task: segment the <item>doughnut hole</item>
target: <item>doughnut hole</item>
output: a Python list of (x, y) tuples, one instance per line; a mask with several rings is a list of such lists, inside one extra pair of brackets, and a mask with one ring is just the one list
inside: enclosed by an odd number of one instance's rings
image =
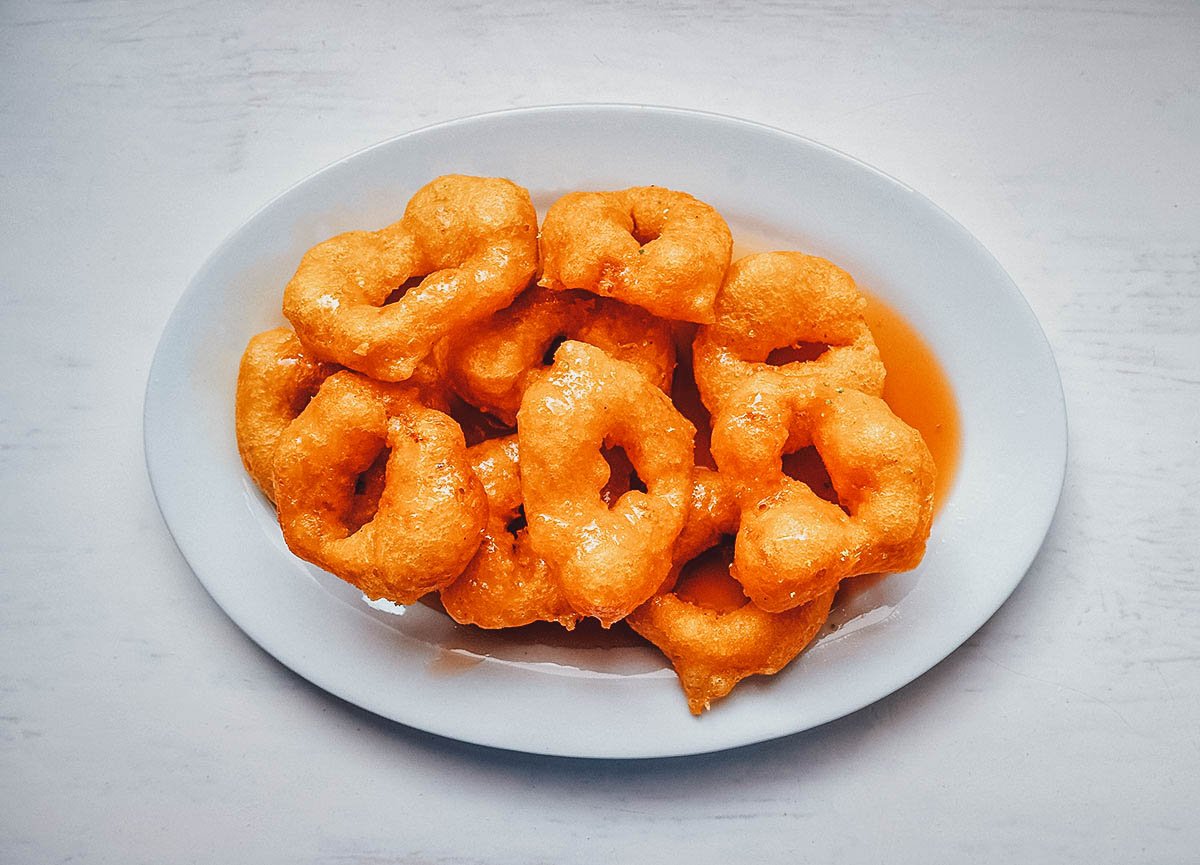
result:
[(506, 523), (506, 531), (514, 536), (527, 527), (528, 523), (523, 505), (519, 505), (515, 516)]
[(554, 356), (558, 349), (568, 338), (565, 334), (558, 334), (551, 339), (543, 353), (541, 363), (542, 367), (548, 367), (552, 365), (554, 360)]
[(472, 405), (452, 393), (450, 397), (449, 414), (461, 427), (466, 445), (471, 447), (487, 440), (501, 438), (515, 433), (515, 426), (511, 426), (495, 416)]
[(695, 380), (694, 370), (690, 362), (690, 342), (679, 353), (683, 360), (676, 369), (672, 380), (671, 393), (673, 403), (680, 412), (696, 429), (694, 444), (694, 459), (697, 466), (713, 469), (717, 467), (711, 453), (712, 419), (710, 412), (703, 402)]
[(789, 346), (775, 349), (769, 353), (764, 362), (770, 366), (778, 367), (797, 362), (810, 362), (815, 361), (822, 357), (830, 348), (829, 344), (813, 342), (799, 342)]
[(616, 445), (605, 445), (600, 451), (609, 469), (609, 478), (600, 490), (600, 497), (609, 508), (613, 508), (622, 495), (630, 491), (647, 492), (647, 487), (638, 475), (636, 468), (623, 447)]
[(644, 247), (661, 236), (661, 226), (656, 226), (648, 225), (643, 221), (639, 221), (635, 212), (633, 216), (633, 228), (631, 232), (632, 236), (638, 243), (640, 247)]
[(391, 452), (390, 448), (383, 447), (370, 466), (359, 475), (355, 483), (355, 488), (350, 507), (342, 521), (350, 533), (354, 533), (373, 518), (377, 512), (379, 503), (386, 481), (386, 465)]
[(673, 592), (679, 598), (695, 606), (721, 613), (726, 613), (739, 609), (749, 602), (741, 586), (732, 576), (730, 570), (734, 556), (734, 535), (722, 535), (716, 545), (696, 556), (681, 567)]
[(424, 279), (426, 275), (418, 275), (410, 277), (406, 280), (389, 294), (384, 300), (381, 306), (386, 306), (395, 303), (404, 297), (410, 289), (417, 287)]
[(785, 475), (806, 485), (818, 496), (824, 500), (837, 505), (845, 512), (850, 513), (841, 502), (819, 451), (813, 446), (808, 446), (782, 456), (782, 468)]

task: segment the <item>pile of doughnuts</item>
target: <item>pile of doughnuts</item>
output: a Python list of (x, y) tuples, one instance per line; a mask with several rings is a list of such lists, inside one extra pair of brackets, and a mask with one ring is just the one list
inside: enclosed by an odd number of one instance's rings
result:
[[(342, 233), (308, 250), (283, 292), (283, 312), (290, 324), (252, 337), (240, 364), (236, 397), (236, 439), (248, 475), (275, 505), (285, 542), (296, 555), (355, 585), (368, 597), (407, 605), (434, 594), (454, 621), (484, 628), (511, 628), (545, 620), (569, 629), (589, 617), (607, 628), (622, 620), (661, 650), (674, 664), (692, 713), (699, 714), (750, 674), (775, 674), (810, 644), (828, 617), (840, 581), (858, 574), (911, 570), (922, 558), (932, 519), (935, 466), (923, 439), (881, 399), (885, 372), (852, 277), (830, 262), (797, 252), (754, 254), (731, 263), (731, 231), (717, 210), (683, 192), (654, 187), (566, 194), (549, 208), (541, 226), (527, 190), (506, 179), (449, 175), (418, 189), (398, 221), (380, 230)], [(827, 474), (826, 490), (791, 475), (785, 456), (812, 448)]]

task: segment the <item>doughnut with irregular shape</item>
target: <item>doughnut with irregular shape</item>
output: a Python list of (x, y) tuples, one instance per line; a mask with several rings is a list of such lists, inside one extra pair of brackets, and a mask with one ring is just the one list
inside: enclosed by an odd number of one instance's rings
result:
[[(852, 388), (877, 396), (882, 394), (885, 372), (876, 344), (862, 314), (866, 303), (849, 274), (824, 259), (797, 252), (770, 252), (743, 257), (731, 265), (715, 302), (716, 320), (698, 331), (693, 348), (695, 378), (704, 404), (714, 413), (731, 393), (750, 379), (767, 379), (807, 388), (819, 384)], [(772, 351), (806, 343), (829, 346), (817, 358), (774, 365), (767, 362)]]
[[(570, 340), (558, 348), (551, 368), (532, 382), (522, 400), (517, 423), (521, 460), (521, 478), (529, 535), (534, 550), (546, 560), (572, 608), (583, 616), (595, 616), (606, 628), (641, 604), (662, 585), (670, 570), (672, 549), (683, 525), (691, 493), (694, 429), (664, 394), (632, 365), (615, 360), (598, 348)], [(603, 446), (622, 446), (647, 490), (626, 491), (609, 507), (599, 497), (611, 471), (602, 454)]]
[[(406, 381), (439, 340), (456, 329), (486, 317), (511, 303), (529, 282), (537, 267), (537, 216), (526, 190), (506, 179), (446, 175), (417, 190), (399, 221), (377, 231), (350, 231), (329, 239), (308, 250), (284, 291), (283, 310), (306, 349), (314, 355), (385, 381)], [(415, 277), (423, 277), (418, 284), (405, 287)]]
[(727, 695), (742, 679), (755, 674), (773, 675), (781, 670), (811, 643), (827, 619), (836, 591), (831, 590), (805, 604), (781, 613), (768, 613), (750, 602), (735, 610), (723, 612), (697, 605), (671, 592), (656, 595), (628, 617), (627, 621), (634, 630), (661, 650), (672, 661), (692, 714), (699, 715), (715, 701)]
[(543, 272), (538, 284), (554, 290), (581, 289), (643, 307), (658, 316), (678, 321), (707, 322), (713, 321), (713, 303), (731, 258), (732, 238), (727, 224), (715, 209), (688, 194), (652, 185), (609, 192), (572, 192), (559, 199), (547, 211), (541, 233), (540, 244)]
[[(421, 404), (414, 388), (375, 381), (347, 370), (330, 375), (302, 413), (282, 434), (274, 462), (276, 502), (285, 541), (294, 553), (357, 586), (366, 596), (407, 604), (454, 581), (472, 559), (481, 541), (487, 514), (487, 500), (481, 483), (472, 472), (461, 430), (449, 416)], [(355, 511), (360, 476), (370, 471), (386, 448), (390, 450), (375, 513), (358, 527), (353, 524), (367, 515)]]
[[(861, 574), (910, 570), (920, 562), (931, 527), (936, 468), (922, 435), (894, 415), (884, 400), (846, 388), (819, 387), (806, 391), (767, 380), (753, 380), (734, 393), (714, 421), (712, 449), (721, 472), (738, 480), (741, 523), (736, 542), (733, 573), (755, 604), (772, 613), (800, 606), (835, 588), (842, 579)], [(838, 497), (838, 505), (820, 498), (805, 484), (783, 474), (782, 455), (812, 444), (821, 458)]]
[[(745, 677), (757, 674), (773, 675), (787, 665), (812, 641), (827, 618), (835, 594), (833, 590), (807, 604), (781, 613), (768, 613), (744, 597), (733, 605), (713, 605), (694, 598), (676, 583), (686, 564), (738, 531), (740, 520), (736, 483), (720, 473), (699, 469), (694, 483), (693, 502), (683, 534), (677, 544), (671, 584), (632, 613), (626, 621), (638, 633), (658, 647), (672, 662), (692, 713), (698, 715), (727, 694)], [(726, 573), (725, 582), (733, 581)]]

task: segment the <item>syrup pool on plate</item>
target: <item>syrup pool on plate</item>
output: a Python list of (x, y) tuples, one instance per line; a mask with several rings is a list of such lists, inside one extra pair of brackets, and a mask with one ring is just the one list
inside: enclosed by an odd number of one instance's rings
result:
[(935, 493), (935, 509), (943, 504), (951, 487), (959, 463), (961, 431), (956, 402), (950, 383), (931, 348), (901, 314), (880, 300), (864, 293), (868, 300), (865, 316), (879, 350), (886, 372), (883, 397), (896, 415), (921, 433), (932, 454), (937, 470)]

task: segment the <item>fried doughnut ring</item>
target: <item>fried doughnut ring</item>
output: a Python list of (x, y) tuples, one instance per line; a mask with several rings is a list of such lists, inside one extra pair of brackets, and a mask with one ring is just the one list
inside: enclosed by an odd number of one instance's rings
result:
[[(412, 197), (401, 220), (378, 231), (350, 231), (329, 239), (308, 250), (284, 292), (283, 310), (304, 346), (314, 355), (388, 382), (408, 379), (436, 342), (456, 328), (483, 318), (508, 305), (527, 284), (537, 267), (537, 218), (527, 190), (505, 179), (446, 175), (427, 184)], [(425, 277), (394, 302), (387, 303), (394, 292), (415, 276)]]
[(316, 360), (307, 353), (289, 328), (280, 327), (255, 335), (250, 340), (239, 364), (235, 404), (235, 423), (238, 448), (246, 471), (266, 496), (274, 501), (273, 461), (277, 445), (283, 431), (303, 410), (323, 382), (338, 367)]
[(796, 657), (815, 637), (828, 616), (836, 591), (831, 591), (809, 603), (782, 613), (767, 613), (745, 598), (733, 609), (716, 609), (694, 602), (673, 586), (686, 564), (739, 530), (740, 512), (736, 497), (737, 485), (726, 475), (698, 468), (693, 488), (693, 504), (683, 533), (677, 543), (671, 585), (630, 614), (626, 621), (633, 629), (660, 649), (672, 661), (692, 713), (698, 715), (715, 701), (727, 695), (739, 681), (753, 674), (775, 674)]
[(509, 528), (520, 515), (522, 502), (519, 472), (519, 453), (517, 437), (513, 435), (505, 438), (488, 440), (468, 449), (472, 469), (483, 485), (488, 501), (488, 519), (481, 545), (463, 574), (439, 593), (447, 613), (457, 622), (491, 629), (522, 626), (537, 621), (555, 621), (572, 630), (580, 617), (568, 605), (544, 560), (531, 550), (526, 528)]
[[(530, 541), (558, 578), (570, 606), (581, 615), (597, 617), (606, 628), (641, 604), (663, 584), (671, 565), (671, 551), (683, 524), (691, 492), (694, 429), (665, 395), (630, 364), (615, 360), (596, 347), (570, 340), (557, 350), (552, 367), (532, 382), (524, 395), (518, 417), (522, 485)], [(600, 451), (605, 444), (623, 446), (647, 490), (625, 492), (609, 509), (599, 497), (610, 470)]]
[(808, 603), (781, 613), (768, 613), (750, 602), (735, 610), (723, 612), (694, 604), (671, 592), (657, 595), (626, 618), (630, 627), (661, 650), (674, 666), (692, 713), (699, 716), (714, 701), (727, 695), (739, 681), (753, 674), (776, 674), (808, 646), (827, 620), (836, 590), (829, 590)]
[(521, 397), (532, 376), (546, 366), (542, 359), (555, 342), (563, 337), (600, 347), (617, 360), (628, 361), (664, 392), (670, 388), (675, 357), (671, 326), (640, 308), (581, 292), (553, 292), (535, 286), (526, 291), (510, 306), (477, 325), (464, 327), (448, 339), (444, 364), (453, 387), (463, 399), (511, 424), (520, 406)]
[[(240, 362), (235, 403), (235, 424), (239, 450), (247, 472), (265, 495), (274, 502), (273, 463), (276, 446), (283, 431), (301, 412), (326, 378), (342, 367), (316, 360), (304, 350), (293, 331), (284, 326), (255, 335), (251, 338)], [(445, 386), (431, 364), (421, 363), (408, 383), (416, 388), (423, 404), (442, 411), (449, 411)], [(372, 502), (369, 493), (364, 502)]]
[[(470, 469), (465, 444), (457, 424), (445, 414), (421, 405), (413, 388), (377, 382), (346, 370), (328, 377), (301, 415), (285, 430), (277, 450), (274, 465), (276, 499), (283, 536), (292, 552), (359, 587), (367, 596), (407, 604), (450, 583), (467, 566), (479, 546), (487, 514), (487, 501), (482, 485)], [(375, 515), (354, 531), (348, 523), (354, 510), (355, 487), (361, 474), (369, 470), (385, 447), (391, 449)]]
[[(862, 314), (866, 303), (849, 274), (824, 259), (797, 252), (770, 252), (743, 257), (731, 265), (715, 303), (716, 319), (713, 324), (699, 329), (693, 347), (695, 377), (704, 403), (714, 414), (733, 391), (754, 376), (810, 387), (816, 383), (851, 388), (876, 396), (882, 395), (885, 371), (875, 342)], [(816, 343), (830, 346), (817, 359), (774, 365), (767, 363), (771, 351), (803, 343)]]
[(727, 224), (716, 210), (688, 194), (648, 185), (614, 192), (573, 192), (556, 201), (546, 213), (540, 238), (543, 272), (539, 285), (556, 290), (583, 289), (642, 307), (663, 318), (697, 322), (713, 321), (713, 302), (731, 258), (732, 238)]
[[(720, 469), (745, 484), (739, 494), (742, 514), (732, 571), (750, 598), (766, 611), (779, 612), (804, 604), (835, 588), (843, 578), (868, 573), (901, 571), (915, 567), (921, 560), (931, 527), (936, 469), (922, 435), (895, 416), (883, 400), (854, 390), (819, 387), (807, 392), (759, 378), (733, 393), (714, 423), (713, 452)], [(814, 445), (824, 464), (841, 506), (818, 497), (807, 485), (783, 475), (782, 455), (810, 444)]]

